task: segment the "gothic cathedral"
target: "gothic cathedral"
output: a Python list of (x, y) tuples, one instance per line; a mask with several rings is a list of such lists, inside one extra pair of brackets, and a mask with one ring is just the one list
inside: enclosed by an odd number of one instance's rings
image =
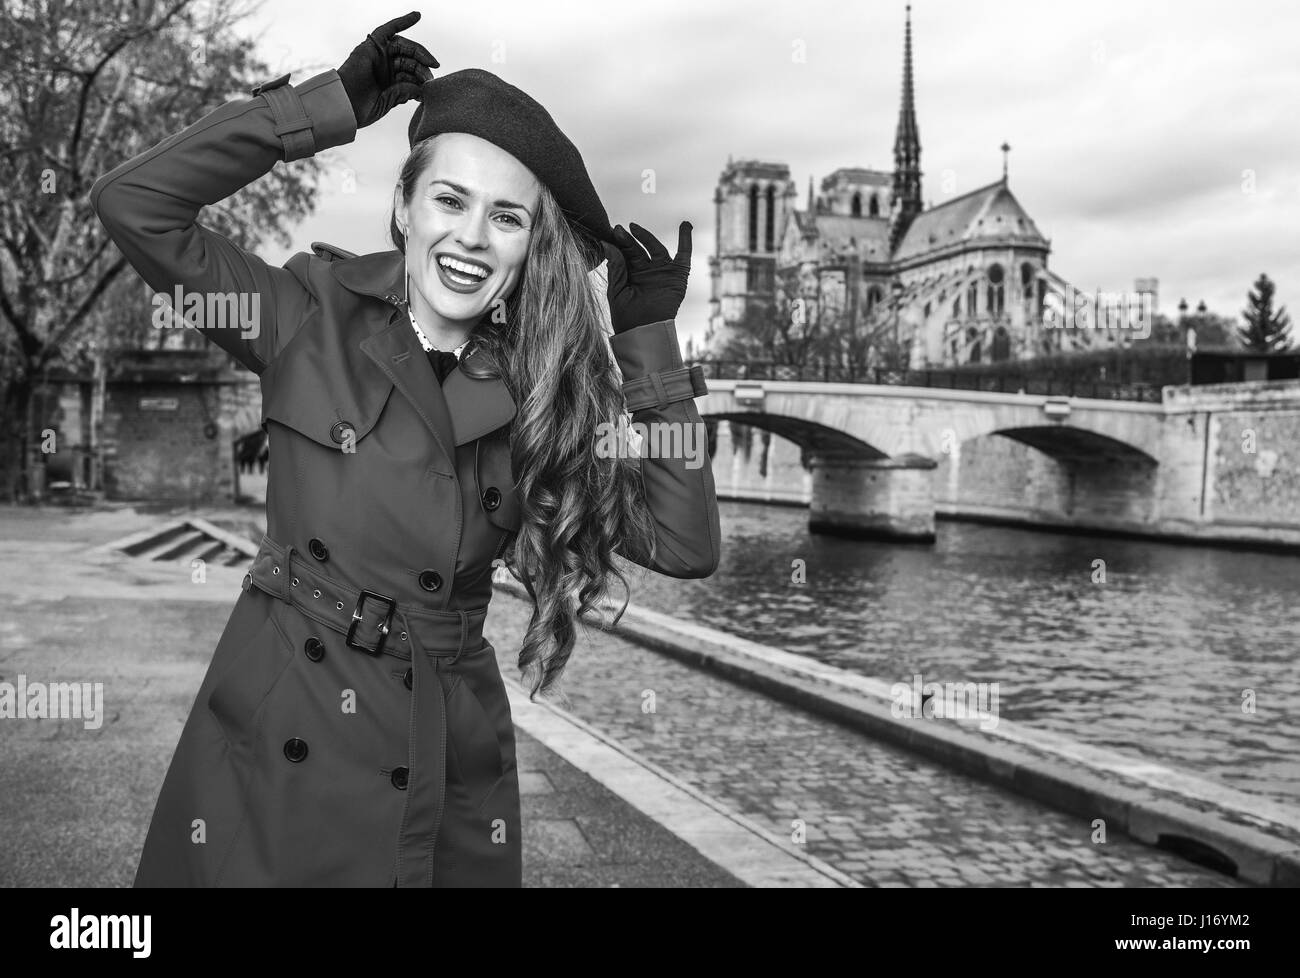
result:
[(795, 209), (798, 192), (786, 164), (753, 160), (728, 161), (714, 194), (717, 250), (709, 259), (712, 290), (705, 356), (720, 356), (752, 315), (793, 316), (792, 333), (835, 335), (837, 361), (846, 350), (858, 366), (904, 366), (912, 369), (1028, 358), (1079, 347), (1091, 338), (1043, 328), (1044, 305), (1050, 293), (1062, 294), (1069, 285), (1047, 269), (1050, 245), (1008, 187), (1005, 143), (1002, 179), (927, 208), (922, 203), (921, 147), (914, 98), (910, 5), (904, 35), (902, 98), (895, 139), (893, 173), (846, 166), (824, 178), (816, 195), (810, 178), (805, 209)]

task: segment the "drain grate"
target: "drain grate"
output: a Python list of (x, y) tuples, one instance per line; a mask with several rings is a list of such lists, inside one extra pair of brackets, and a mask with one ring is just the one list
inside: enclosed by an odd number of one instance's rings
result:
[(138, 559), (189, 564), (198, 558), (206, 563), (233, 567), (245, 564), (255, 556), (258, 548), (250, 541), (202, 519), (193, 517), (175, 521), (137, 533), (105, 545), (101, 549), (121, 552)]

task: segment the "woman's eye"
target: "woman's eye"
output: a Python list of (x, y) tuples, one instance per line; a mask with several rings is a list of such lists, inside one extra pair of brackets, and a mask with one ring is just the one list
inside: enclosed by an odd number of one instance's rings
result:
[[(436, 202), (460, 209), (462, 205), (458, 198), (453, 196), (444, 194), (432, 199)], [(509, 213), (504, 213), (496, 216), (507, 219), (507, 226), (521, 228), (524, 226), (519, 218), (513, 214)]]

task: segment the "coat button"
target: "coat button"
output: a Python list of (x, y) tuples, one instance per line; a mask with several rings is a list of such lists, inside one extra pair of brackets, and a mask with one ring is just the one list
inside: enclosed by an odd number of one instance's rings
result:
[(284, 744), (284, 753), (287, 759), (295, 763), (303, 761), (306, 757), (308, 753), (308, 746), (306, 742), (299, 738), (292, 738)]
[(501, 493), (497, 487), (489, 487), (482, 493), (482, 499), (485, 509), (489, 511), (495, 511), (499, 506), (502, 499)]
[(442, 581), (440, 576), (435, 570), (427, 569), (420, 573), (418, 580), (421, 587), (426, 590), (432, 592), (436, 592), (442, 586)]
[(313, 537), (309, 542), (309, 551), (315, 560), (323, 562), (328, 560), (329, 554), (328, 549), (320, 539)]
[(304, 644), (304, 652), (311, 661), (318, 662), (322, 660), (325, 654), (325, 649), (323, 643), (316, 637), (309, 637)]
[(394, 787), (400, 790), (406, 790), (408, 782), (408, 768), (404, 766), (393, 769), (390, 780)]
[(344, 421), (339, 421), (332, 426), (330, 433), (331, 439), (337, 444), (343, 444), (345, 440), (351, 437), (355, 440), (355, 431), (354, 427), (350, 422)]
[(412, 689), (413, 674), (412, 669), (408, 668), (405, 672), (403, 678), (403, 683), (408, 690)]

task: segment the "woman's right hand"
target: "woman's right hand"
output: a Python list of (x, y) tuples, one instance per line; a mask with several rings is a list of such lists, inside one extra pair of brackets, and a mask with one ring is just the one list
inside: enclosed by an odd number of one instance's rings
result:
[(441, 67), (435, 57), (422, 45), (400, 36), (399, 32), (412, 26), (421, 19), (419, 12), (411, 12), (378, 28), (356, 47), (338, 71), (339, 75), (352, 106), (358, 129), (376, 122), (396, 106), (419, 96), (422, 84), (433, 77), (430, 69)]

